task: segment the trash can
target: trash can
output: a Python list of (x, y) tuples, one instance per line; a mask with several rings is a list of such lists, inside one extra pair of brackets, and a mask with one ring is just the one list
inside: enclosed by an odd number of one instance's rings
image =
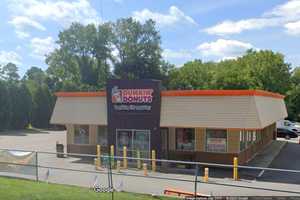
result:
[(60, 158), (64, 158), (64, 154), (60, 154), (60, 153), (64, 153), (64, 145), (62, 144), (56, 143), (56, 147), (57, 157)]

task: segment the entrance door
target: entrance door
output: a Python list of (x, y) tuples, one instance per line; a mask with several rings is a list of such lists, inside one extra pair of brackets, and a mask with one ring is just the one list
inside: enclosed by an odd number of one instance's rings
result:
[(126, 129), (117, 129), (116, 135), (116, 139), (117, 155), (122, 157), (123, 153), (123, 147), (126, 146), (128, 151), (128, 157), (136, 157), (137, 155), (137, 151), (140, 151), (140, 154), (141, 158), (150, 158), (150, 130), (146, 130)]

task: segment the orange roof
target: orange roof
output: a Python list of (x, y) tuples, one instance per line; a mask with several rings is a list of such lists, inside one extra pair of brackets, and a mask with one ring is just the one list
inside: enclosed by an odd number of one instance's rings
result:
[[(279, 94), (261, 90), (169, 90), (165, 91), (161, 91), (161, 95), (164, 96), (263, 96), (277, 98), (283, 99), (286, 96)], [(61, 97), (99, 97), (106, 96), (106, 92), (104, 91), (99, 91), (97, 92), (59, 92), (55, 93), (56, 96)]]

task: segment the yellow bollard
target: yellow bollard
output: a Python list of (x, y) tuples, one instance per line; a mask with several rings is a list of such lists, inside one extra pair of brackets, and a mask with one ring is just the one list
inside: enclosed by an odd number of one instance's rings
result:
[(204, 182), (208, 182), (209, 172), (209, 168), (205, 168), (204, 171), (204, 175), (203, 180)]
[(123, 148), (123, 168), (126, 169), (128, 168), (127, 155), (127, 148), (125, 145)]
[(156, 169), (156, 157), (155, 150), (152, 150), (152, 171), (154, 171), (155, 173)]
[(110, 148), (111, 164), (112, 168), (114, 168), (114, 145), (111, 145)]
[(97, 145), (97, 154), (96, 165), (96, 169), (100, 169), (101, 167), (101, 146), (99, 145)]
[(140, 151), (138, 149), (137, 154), (137, 168), (140, 169), (141, 169), (141, 162), (140, 157), (141, 159), (140, 155)]
[(121, 163), (118, 159), (117, 164), (117, 172), (120, 173), (121, 171)]
[(233, 178), (236, 182), (238, 179), (238, 158), (236, 157), (234, 157), (233, 164)]
[(144, 176), (148, 176), (147, 165), (146, 163), (143, 163), (143, 168)]

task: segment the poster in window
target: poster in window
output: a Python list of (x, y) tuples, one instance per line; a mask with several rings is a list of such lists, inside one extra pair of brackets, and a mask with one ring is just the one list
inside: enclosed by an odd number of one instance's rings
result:
[(207, 138), (207, 151), (212, 152), (226, 152), (226, 139), (224, 138)]

